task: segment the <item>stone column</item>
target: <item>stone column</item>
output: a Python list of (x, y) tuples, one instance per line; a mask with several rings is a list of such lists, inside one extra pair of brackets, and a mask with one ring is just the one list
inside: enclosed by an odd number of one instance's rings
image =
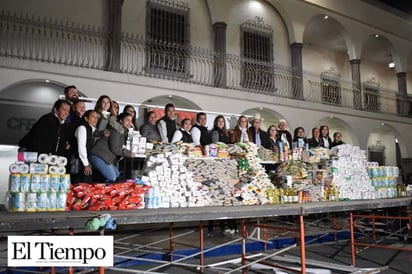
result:
[(292, 85), (292, 92), (295, 99), (303, 100), (304, 99), (303, 92), (303, 76), (302, 55), (302, 48), (303, 44), (301, 43), (293, 43), (290, 45), (291, 51), (291, 62), (293, 70)]
[(395, 75), (397, 75), (398, 83), (398, 100), (397, 104), (398, 108), (398, 114), (403, 115), (408, 115), (409, 113), (409, 101), (407, 93), (407, 91), (406, 72), (399, 72)]
[(362, 109), (363, 104), (362, 101), (362, 89), (361, 85), (360, 66), (361, 60), (359, 59), (353, 59), (349, 61), (351, 65), (352, 78), (353, 86), (353, 107), (356, 109)]
[(115, 71), (120, 71), (121, 47), (121, 31), (122, 11), (122, 7), (124, 0), (108, 0), (108, 34), (107, 57), (105, 66), (106, 70)]
[(215, 53), (214, 62), (214, 85), (217, 87), (226, 87), (226, 32), (227, 24), (224, 22), (217, 22), (213, 24), (214, 38), (214, 49)]

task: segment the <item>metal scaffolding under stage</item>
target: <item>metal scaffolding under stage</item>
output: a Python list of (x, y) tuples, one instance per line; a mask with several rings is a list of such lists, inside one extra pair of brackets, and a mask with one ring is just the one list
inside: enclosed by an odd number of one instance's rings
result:
[[(299, 265), (297, 272), (307, 273), (307, 265), (319, 264), (332, 269), (340, 266), (305, 259), (306, 245), (313, 240), (308, 240), (305, 229), (310, 223), (309, 215), (328, 213), (337, 213), (344, 212), (352, 217), (352, 212), (393, 208), (405, 208), (411, 204), (412, 197), (391, 199), (309, 203), (305, 204), (288, 204), (253, 206), (150, 209), (115, 211), (81, 211), (59, 212), (17, 213), (4, 211), (0, 211), (0, 235), (4, 236), (25, 233), (36, 233), (40, 231), (73, 231), (77, 233), (85, 232), (85, 222), (107, 212), (115, 219), (118, 225), (135, 227), (154, 224), (167, 224), (169, 228), (169, 236), (162, 239), (157, 239), (151, 243), (140, 244), (138, 240), (133, 244), (127, 242), (133, 235), (119, 239), (115, 241), (115, 260), (143, 261), (147, 265), (143, 269), (112, 267), (111, 271), (142, 273), (155, 273), (165, 268), (173, 266), (189, 267), (202, 272), (214, 271), (220, 273), (245, 272), (259, 265), (263, 265), (269, 268), (280, 268), (285, 267), (275, 259), (282, 253), (291, 249), (298, 247), (300, 251), (300, 258), (290, 259)], [(227, 219), (238, 219), (241, 225), (239, 238), (228, 238), (226, 242), (212, 246), (205, 246), (203, 222), (209, 220), (224, 220)], [(297, 217), (297, 226), (295, 230), (290, 226), (290, 231), (294, 232), (295, 243), (289, 246), (276, 249), (268, 247), (273, 239), (284, 233), (268, 233), (270, 231), (279, 229), (268, 223), (270, 219), (288, 216)], [(236, 259), (232, 259), (226, 262), (218, 263), (205, 262), (205, 254), (236, 243), (241, 246), (240, 256)], [(198, 225), (194, 230), (185, 232), (181, 234), (175, 232), (175, 226), (185, 222), (194, 222)], [(257, 242), (264, 246), (263, 252), (258, 253), (248, 250), (251, 242)], [(342, 271), (363, 273), (367, 270), (353, 266), (341, 266)], [(160, 259), (138, 256), (139, 252), (146, 254), (151, 252), (166, 255)], [(356, 226), (351, 217), (350, 229), (351, 233), (351, 246), (355, 246), (354, 230)], [(189, 254), (180, 254), (177, 246), (191, 247), (193, 251)], [(190, 234), (198, 235), (197, 242), (186, 242)], [(168, 245), (167, 249), (155, 247), (160, 243)], [(386, 268), (382, 267), (373, 269), (375, 274)], [(335, 232), (341, 229), (335, 227)], [(289, 272), (291, 268), (286, 267)]]

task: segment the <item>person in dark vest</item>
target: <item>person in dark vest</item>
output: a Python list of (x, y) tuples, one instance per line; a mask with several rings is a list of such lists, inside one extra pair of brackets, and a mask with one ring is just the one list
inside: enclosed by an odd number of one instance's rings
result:
[(196, 114), (196, 124), (192, 127), (191, 132), (193, 143), (197, 146), (201, 145), (203, 147), (212, 143), (211, 138), (209, 131), (206, 126), (207, 121), (207, 117), (205, 113), (201, 112)]
[(157, 123), (157, 127), (158, 129), (163, 143), (170, 143), (172, 142), (172, 138), (177, 128), (176, 124), (175, 115), (175, 109), (174, 104), (170, 103), (165, 106), (165, 114)]
[(92, 172), (92, 167), (89, 161), (88, 156), (91, 149), (94, 144), (94, 140), (93, 133), (96, 129), (98, 118), (97, 112), (93, 110), (87, 110), (82, 117), (82, 122), (77, 128), (74, 133), (76, 140), (73, 145), (72, 148), (74, 156), (77, 161), (72, 161), (72, 165), (79, 165), (75, 168), (72, 166), (71, 178), (72, 176), (72, 183), (82, 182), (93, 183)]
[(181, 141), (185, 143), (193, 143), (193, 140), (190, 132), (192, 125), (190, 119), (186, 118), (182, 120), (181, 128), (176, 130), (171, 141), (171, 143), (175, 143)]
[(219, 115), (215, 118), (214, 122), (214, 126), (212, 131), (211, 132), (211, 137), (212, 143), (223, 142), (221, 143), (229, 144), (229, 139), (228, 132), (226, 128), (226, 121), (224, 116), (223, 115)]
[(54, 104), (51, 112), (42, 116), (32, 127), (28, 133), (19, 141), (19, 148), (34, 152), (66, 156), (67, 152), (70, 147), (69, 141), (69, 137), (64, 134), (66, 126), (65, 121), (69, 114), (71, 105), (69, 101), (59, 99)]

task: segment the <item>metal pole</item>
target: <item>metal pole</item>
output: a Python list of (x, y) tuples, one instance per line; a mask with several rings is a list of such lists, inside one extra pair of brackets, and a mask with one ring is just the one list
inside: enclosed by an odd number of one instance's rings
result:
[(201, 220), (199, 223), (199, 230), (200, 252), (201, 252), (199, 258), (200, 256), (200, 263), (201, 267), (200, 268), (200, 272), (204, 273), (204, 251), (204, 232), (203, 223)]
[(302, 214), (300, 216), (299, 214), (300, 228), (300, 240), (301, 244), (300, 248), (301, 256), (301, 273), (304, 274), (306, 273), (306, 264), (305, 245), (305, 235), (304, 222), (304, 218)]
[(171, 222), (169, 226), (169, 253), (170, 251), (169, 257), (169, 261), (172, 262), (173, 260), (173, 253), (174, 249), (173, 240), (173, 222)]
[[(243, 267), (246, 263), (246, 236), (247, 238), (246, 231), (246, 226), (245, 221), (243, 218), (241, 221), (241, 236), (242, 240), (241, 241), (242, 248), (241, 261)], [(247, 268), (243, 268), (242, 271), (242, 273), (247, 273)]]
[(350, 231), (351, 247), (352, 265), (353, 266), (355, 266), (355, 246), (354, 229), (354, 225), (353, 214), (354, 213), (350, 212)]

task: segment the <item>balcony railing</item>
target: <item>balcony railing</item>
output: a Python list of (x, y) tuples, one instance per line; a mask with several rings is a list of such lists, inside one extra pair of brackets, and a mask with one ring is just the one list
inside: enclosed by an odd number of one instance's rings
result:
[[(166, 79), (203, 85), (263, 94), (278, 97), (282, 97), (373, 112), (408, 115), (409, 109), (409, 100), (395, 91), (379, 88), (379, 92), (370, 92), (364, 89), (357, 90), (352, 82), (342, 79), (329, 79), (325, 81), (324, 75), (307, 71), (300, 73), (293, 68), (268, 62), (261, 62), (231, 54), (221, 55), (210, 50), (198, 47), (177, 45), (158, 41), (146, 41), (142, 35), (123, 33), (121, 39), (120, 72), (129, 74)], [(103, 70), (108, 70), (110, 57), (108, 33), (98, 28), (43, 18), (13, 15), (2, 12), (0, 16), (0, 56), (16, 58)]]

